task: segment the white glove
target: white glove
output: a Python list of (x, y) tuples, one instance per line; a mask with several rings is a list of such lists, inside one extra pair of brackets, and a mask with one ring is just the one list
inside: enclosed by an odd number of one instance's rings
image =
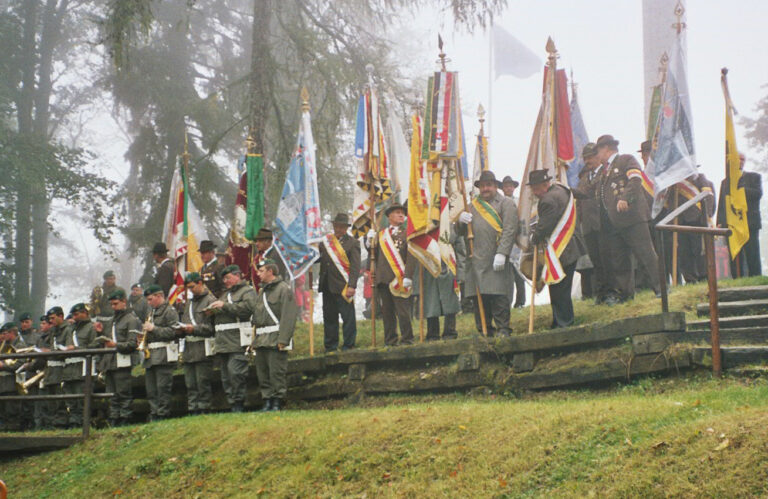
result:
[(464, 211), (466, 212), (461, 212), (459, 216), (459, 222), (464, 224), (468, 224), (472, 222), (472, 218), (473, 218), (471, 213)]
[(366, 235), (366, 240), (368, 243), (369, 246), (372, 241), (373, 241), (376, 235), (376, 231), (375, 231), (372, 229), (370, 229)]
[(404, 288), (411, 288), (413, 283), (411, 279), (409, 278), (404, 278), (403, 280), (403, 284)]
[(493, 265), (494, 272), (495, 271), (500, 271), (504, 270), (505, 266), (505, 263), (507, 258), (502, 254), (496, 254), (494, 258)]

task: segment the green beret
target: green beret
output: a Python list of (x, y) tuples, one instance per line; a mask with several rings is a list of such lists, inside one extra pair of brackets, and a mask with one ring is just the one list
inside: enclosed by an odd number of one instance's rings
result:
[(104, 279), (112, 277), (115, 277), (115, 275), (114, 271), (110, 270), (106, 270), (108, 271), (104, 272), (103, 277)]
[(264, 266), (272, 264), (272, 265), (276, 265), (276, 261), (272, 259), (268, 258), (259, 261), (257, 267), (260, 268)]
[(200, 272), (190, 272), (186, 274), (184, 283), (187, 284), (201, 281), (202, 279), (199, 273)]
[(87, 311), (87, 309), (84, 303), (78, 303), (74, 305), (73, 305), (70, 310), (70, 314), (73, 314), (77, 312), (83, 311)]
[(22, 313), (19, 318), (19, 321), (30, 320), (33, 318), (29, 312), (24, 312), (26, 313)]
[(109, 300), (126, 300), (126, 295), (125, 291), (121, 289), (118, 289), (109, 294), (108, 299)]
[(15, 328), (18, 329), (17, 323), (13, 322), (7, 322), (0, 327), (0, 332), (4, 332)]
[(242, 274), (242, 272), (239, 266), (235, 264), (234, 264), (226, 266), (223, 270), (222, 269), (221, 274), (220, 274), (222, 278), (226, 275), (232, 273)]
[(152, 284), (147, 287), (144, 291), (144, 296), (147, 297), (154, 294), (159, 293), (164, 293), (162, 287), (156, 284)]
[(41, 323), (45, 322), (46, 324), (48, 321), (48, 320), (47, 316), (43, 315), (41, 317), (40, 315), (39, 322)]
[(55, 315), (59, 315), (63, 316), (64, 315), (62, 307), (58, 306), (54, 306), (47, 311), (46, 315), (48, 316)]

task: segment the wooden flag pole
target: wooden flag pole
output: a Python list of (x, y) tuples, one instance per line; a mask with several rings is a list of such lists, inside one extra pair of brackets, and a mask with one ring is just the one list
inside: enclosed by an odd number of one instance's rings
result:
[[(677, 286), (678, 282), (677, 275), (678, 277), (678, 232), (673, 232), (672, 237), (673, 237), (672, 248), (672, 286)], [(676, 209), (679, 205), (679, 192), (677, 188), (673, 187), (675, 189), (674, 200), (674, 205)], [(678, 217), (675, 217), (674, 221), (674, 225), (678, 225)]]
[(424, 308), (424, 269), (423, 265), (420, 265), (419, 274), (420, 281), (419, 286), (419, 306), (420, 328), (420, 343), (423, 343), (425, 339)]
[(538, 249), (535, 244), (533, 247), (533, 257), (532, 280), (532, 289), (530, 306), (529, 313), (529, 317), (528, 334), (532, 333), (534, 328), (535, 312), (535, 298), (537, 286), (537, 279)]
[(313, 280), (313, 273), (311, 269), (308, 272), (308, 279), (309, 301), (309, 353), (311, 357), (314, 356), (314, 303)]
[[(371, 163), (370, 159), (371, 149), (369, 146), (368, 154), (364, 158), (366, 168), (369, 176), (369, 194), (370, 208), (369, 215), (371, 222), (371, 228), (375, 234), (370, 244), (369, 253), (369, 271), (372, 289), (371, 300), (371, 320), (372, 348), (376, 349), (376, 306), (377, 302), (376, 297), (375, 268), (376, 247), (378, 236), (375, 208), (375, 199), (374, 178), (370, 167)], [(370, 93), (374, 91), (374, 86), (373, 73), (374, 69), (373, 65), (369, 64), (365, 66), (368, 74), (368, 85)], [(377, 127), (376, 123), (371, 126)]]

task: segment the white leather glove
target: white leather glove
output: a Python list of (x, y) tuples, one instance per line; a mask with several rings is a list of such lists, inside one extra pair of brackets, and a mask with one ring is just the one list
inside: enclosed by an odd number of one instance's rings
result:
[(409, 278), (404, 278), (403, 281), (403, 286), (406, 288), (411, 288), (413, 283), (411, 279)]
[(366, 235), (366, 241), (368, 245), (369, 246), (370, 246), (376, 235), (376, 231), (375, 231), (372, 229), (370, 229)]
[(505, 266), (505, 263), (507, 258), (502, 254), (496, 254), (494, 258), (493, 265), (494, 272), (495, 271), (500, 271), (504, 270)]
[(471, 213), (464, 211), (466, 212), (461, 212), (459, 216), (459, 222), (464, 224), (468, 224), (472, 222), (472, 218), (473, 218)]

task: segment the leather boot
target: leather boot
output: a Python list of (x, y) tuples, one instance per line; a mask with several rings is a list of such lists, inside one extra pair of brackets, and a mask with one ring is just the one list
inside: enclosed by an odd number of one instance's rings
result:
[(269, 398), (265, 399), (264, 404), (260, 412), (267, 412), (273, 410), (273, 400), (272, 398)]
[(280, 411), (282, 408), (282, 400), (279, 398), (270, 399), (272, 400), (271, 412), (272, 411)]

